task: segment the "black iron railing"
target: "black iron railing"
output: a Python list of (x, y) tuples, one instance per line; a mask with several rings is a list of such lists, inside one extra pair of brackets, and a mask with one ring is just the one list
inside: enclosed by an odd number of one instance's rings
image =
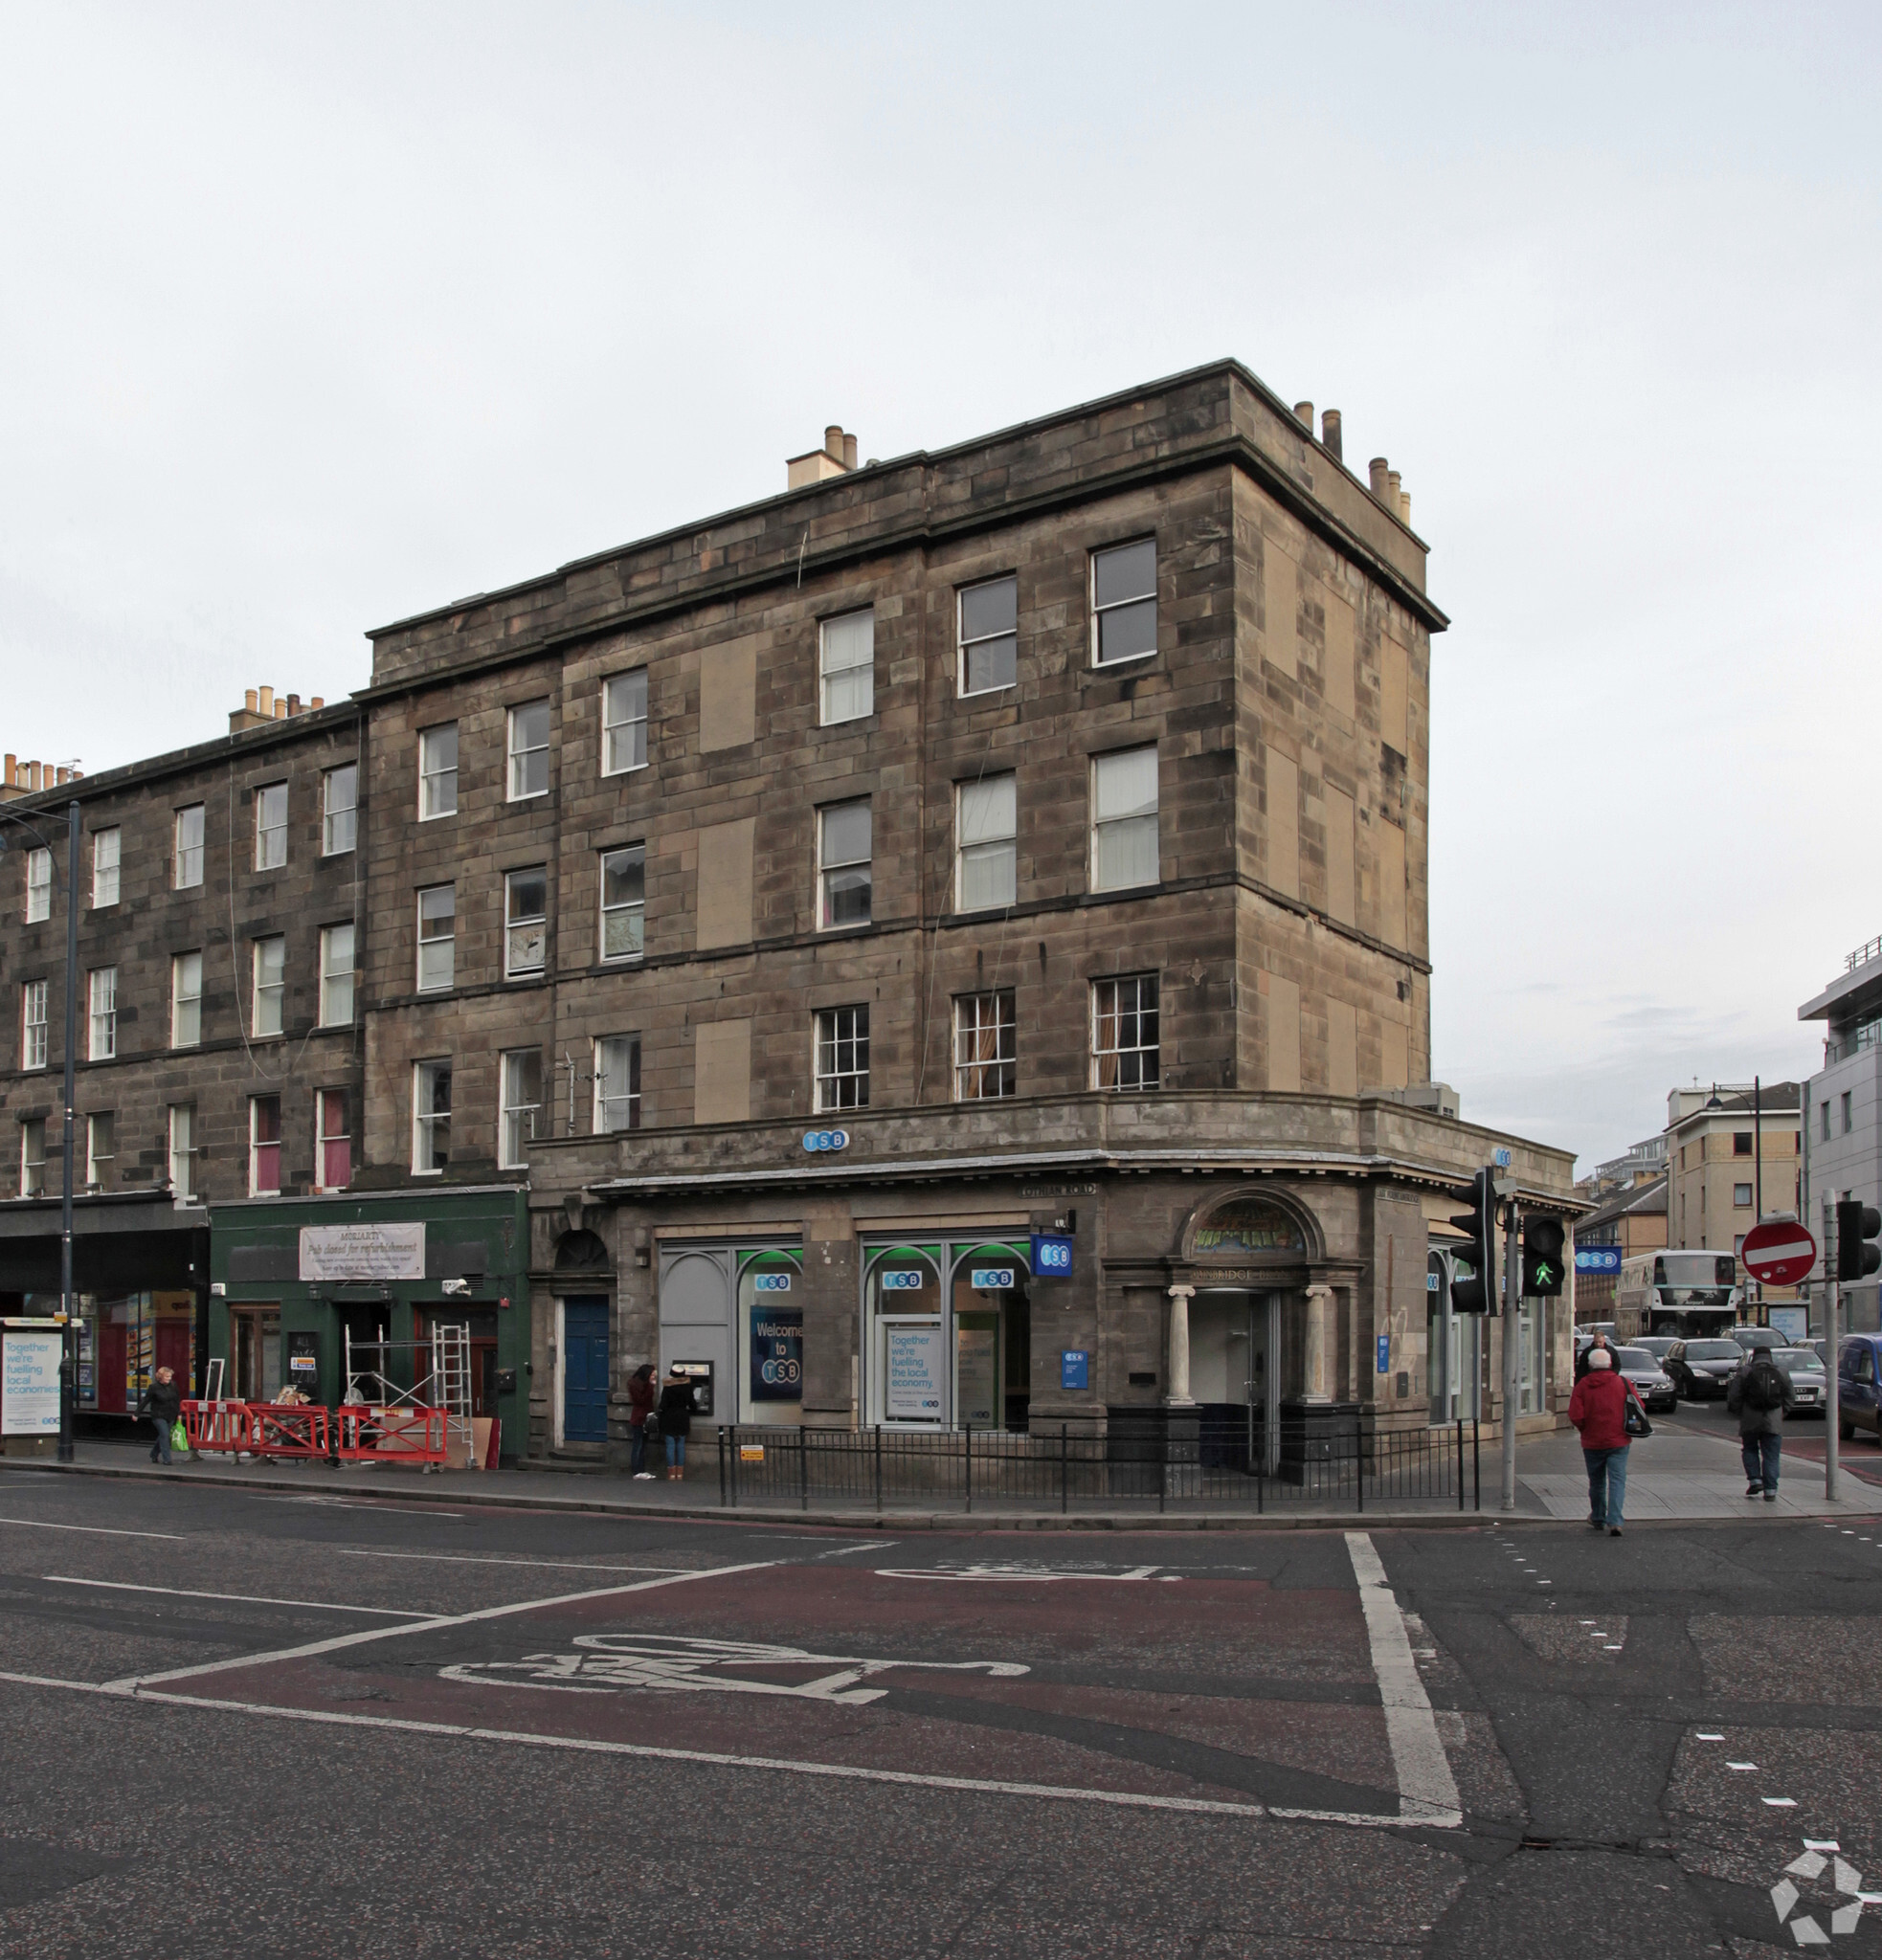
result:
[(950, 1432), (727, 1425), (716, 1431), (722, 1504), (882, 1507), (885, 1503), (1076, 1511), (1221, 1507), (1261, 1512), (1318, 1503), (1362, 1511), (1370, 1504), (1481, 1509), (1478, 1425), (1470, 1419), (1432, 1428), (1380, 1429), (1360, 1418), (1309, 1419), (1275, 1426), (1197, 1419), (1093, 1434), (1066, 1424), (1030, 1433), (964, 1429)]

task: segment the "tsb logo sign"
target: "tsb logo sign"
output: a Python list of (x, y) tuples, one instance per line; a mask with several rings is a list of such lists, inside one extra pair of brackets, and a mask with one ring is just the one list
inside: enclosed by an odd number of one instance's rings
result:
[(1035, 1235), (1032, 1241), (1032, 1262), (1035, 1275), (1039, 1277), (1068, 1277), (1072, 1269), (1073, 1241), (1071, 1237), (1054, 1235)]
[(848, 1132), (842, 1129), (806, 1131), (802, 1139), (802, 1147), (808, 1152), (839, 1150), (846, 1148), (850, 1140)]

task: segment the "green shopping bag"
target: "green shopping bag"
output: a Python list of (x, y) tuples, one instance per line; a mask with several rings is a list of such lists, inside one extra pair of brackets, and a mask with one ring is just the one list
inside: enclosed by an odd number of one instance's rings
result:
[(190, 1447), (187, 1428), (183, 1420), (179, 1419), (173, 1424), (170, 1434), (170, 1439), (173, 1452), (189, 1455)]

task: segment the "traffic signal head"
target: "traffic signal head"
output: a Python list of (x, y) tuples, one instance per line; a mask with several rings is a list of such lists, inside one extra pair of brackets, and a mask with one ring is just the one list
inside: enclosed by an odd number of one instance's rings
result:
[(1563, 1286), (1565, 1230), (1557, 1218), (1537, 1214), (1523, 1218), (1522, 1246), (1522, 1289), (1525, 1297), (1552, 1297), (1559, 1295)]
[(1451, 1283), (1451, 1305), (1456, 1313), (1494, 1315), (1497, 1309), (1495, 1229), (1499, 1196), (1493, 1170), (1488, 1169), (1477, 1171), (1472, 1180), (1471, 1212), (1452, 1216), (1449, 1223), (1466, 1236), (1467, 1243), (1456, 1248), (1457, 1257), (1472, 1268), (1468, 1276), (1456, 1275)]
[(1875, 1241), (1882, 1230), (1882, 1212), (1856, 1199), (1839, 1200), (1836, 1209), (1837, 1251), (1837, 1277), (1839, 1281), (1859, 1281), (1882, 1270), (1882, 1249)]

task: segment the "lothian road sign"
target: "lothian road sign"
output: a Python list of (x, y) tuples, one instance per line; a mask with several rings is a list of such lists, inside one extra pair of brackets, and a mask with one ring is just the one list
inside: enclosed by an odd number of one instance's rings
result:
[(1751, 1277), (1768, 1284), (1790, 1285), (1804, 1279), (1809, 1272), (1817, 1254), (1817, 1245), (1807, 1229), (1793, 1221), (1771, 1220), (1759, 1224), (1746, 1236), (1740, 1255)]

